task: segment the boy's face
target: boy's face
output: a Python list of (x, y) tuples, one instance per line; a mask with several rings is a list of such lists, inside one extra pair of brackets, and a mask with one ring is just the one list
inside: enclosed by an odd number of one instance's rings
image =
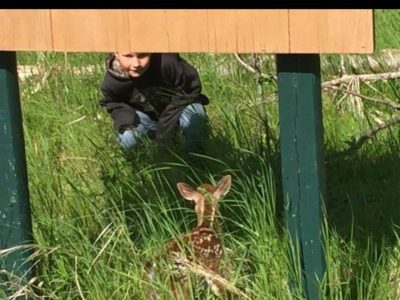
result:
[(116, 57), (120, 63), (122, 69), (126, 72), (133, 78), (137, 78), (141, 76), (147, 69), (150, 63), (151, 54), (149, 53), (142, 53), (126, 52), (122, 52), (120, 53), (116, 53)]

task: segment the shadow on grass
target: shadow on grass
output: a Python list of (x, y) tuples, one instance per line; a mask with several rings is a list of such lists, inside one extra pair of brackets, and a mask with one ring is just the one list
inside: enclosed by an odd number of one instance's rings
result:
[(358, 153), (354, 153), (350, 156), (328, 161), (326, 165), (327, 183), (327, 190), (326, 209), (330, 226), (335, 228), (340, 235), (346, 240), (352, 240), (364, 247), (371, 239), (379, 243), (383, 241), (390, 244), (396, 242), (394, 225), (400, 225), (400, 190), (398, 169), (400, 169), (400, 147), (391, 147), (383, 154), (374, 154), (361, 149)]
[[(110, 201), (110, 206), (123, 213), (133, 241), (137, 247), (145, 249), (152, 248), (142, 244), (157, 240), (164, 240), (171, 235), (171, 220), (176, 223), (172, 226), (173, 232), (180, 233), (185, 232), (196, 223), (192, 203), (183, 200), (176, 188), (176, 184), (181, 181), (197, 186), (202, 183), (209, 182), (211, 178), (217, 181), (224, 175), (231, 174), (233, 178), (233, 188), (221, 206), (221, 214), (224, 220), (223, 231), (245, 241), (249, 233), (241, 226), (249, 216), (248, 207), (231, 205), (235, 199), (249, 195), (254, 201), (262, 201), (262, 197), (255, 193), (267, 182), (265, 166), (272, 168), (273, 177), (273, 185), (275, 189), (274, 233), (281, 234), (283, 227), (283, 210), (280, 173), (280, 159), (279, 154), (274, 155), (268, 160), (262, 148), (256, 153), (237, 148), (228, 138), (214, 136), (204, 156), (183, 157), (178, 147), (173, 147), (168, 151), (161, 151), (154, 143), (146, 144), (143, 148), (127, 157), (117, 148), (108, 150), (109, 160), (102, 158), (102, 170), (106, 196)], [(370, 249), (381, 249), (395, 244), (396, 238), (392, 225), (400, 223), (400, 214), (399, 199), (400, 189), (397, 172), (400, 166), (399, 145), (391, 145), (384, 156), (362, 149), (351, 156), (329, 161), (330, 152), (327, 153), (328, 160), (325, 167), (327, 176), (327, 197), (325, 203), (327, 213), (329, 230), (336, 231), (345, 242), (354, 242), (358, 253), (362, 254), (368, 252), (368, 262), (373, 265), (379, 258), (380, 254)], [(351, 289), (357, 292), (357, 280), (353, 278), (350, 283)], [(364, 267), (355, 265), (352, 269), (355, 274), (359, 274), (358, 268)], [(357, 260), (350, 262), (357, 264)]]
[[(342, 245), (348, 249), (353, 246), (353, 257), (349, 267), (356, 276), (350, 276), (349, 285), (352, 297), (349, 299), (356, 299), (362, 288), (357, 276), (366, 276), (365, 281), (372, 280), (372, 270), (382, 265), (387, 269), (387, 259), (393, 253), (393, 249), (398, 246), (399, 241), (396, 232), (400, 223), (400, 188), (398, 171), (400, 167), (399, 145), (387, 143), (385, 148), (382, 152), (381, 145), (369, 145), (346, 157), (341, 157), (334, 159), (328, 159), (336, 154), (332, 151), (328, 151), (326, 167), (327, 183), (327, 196), (325, 200), (325, 204), (329, 230), (346, 242)], [(368, 284), (363, 288), (368, 289)]]

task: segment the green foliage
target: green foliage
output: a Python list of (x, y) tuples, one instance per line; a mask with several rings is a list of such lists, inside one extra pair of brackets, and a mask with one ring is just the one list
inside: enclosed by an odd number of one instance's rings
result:
[(398, 25), (400, 21), (400, 10), (396, 9), (386, 9), (384, 10), (378, 9), (374, 11), (375, 35), (375, 42), (376, 50), (378, 51), (389, 48), (396, 49), (400, 48), (400, 37), (398, 33)]
[[(117, 144), (110, 117), (97, 105), (100, 98), (99, 85), (102, 79), (105, 54), (18, 53), (19, 65), (39, 65), (39, 73), (27, 77), (20, 82), (31, 203), (33, 215), (37, 277), (33, 283), (35, 294), (43, 294), (48, 299), (146, 299), (147, 286), (141, 272), (144, 261), (161, 251), (163, 242), (190, 229), (195, 223), (194, 208), (177, 193), (176, 183), (182, 181), (195, 185), (219, 180), (225, 173), (233, 176), (232, 190), (221, 202), (221, 215), (224, 244), (228, 250), (223, 264), (228, 280), (254, 299), (299, 299), (290, 292), (289, 274), (299, 274), (300, 265), (291, 265), (287, 255), (289, 250), (282, 218), (283, 210), (280, 181), (279, 133), (277, 103), (263, 100), (276, 98), (276, 84), (273, 79), (257, 84), (256, 78), (239, 65), (233, 55), (211, 54), (184, 54), (185, 58), (199, 69), (204, 91), (212, 100), (207, 110), (211, 120), (212, 136), (206, 155), (198, 158), (203, 164), (195, 164), (181, 157), (179, 144), (169, 152), (160, 152), (154, 143), (146, 141), (131, 153), (124, 153)], [(356, 115), (340, 105), (345, 101), (333, 93), (323, 93), (323, 109), (326, 147), (327, 197), (325, 202), (324, 241), (327, 258), (327, 274), (320, 286), (325, 299), (398, 299), (400, 240), (395, 226), (400, 217), (398, 173), (400, 166), (400, 147), (399, 128), (392, 127), (378, 134), (349, 156), (329, 159), (347, 147), (347, 141), (370, 129), (372, 117)], [(377, 10), (375, 14), (377, 48), (396, 47), (398, 11)], [(384, 95), (398, 99), (398, 82), (377, 82), (374, 90), (363, 87), (363, 92), (372, 97)], [(338, 73), (340, 56), (322, 56), (322, 73), (326, 80)], [(274, 58), (270, 55), (261, 62), (262, 73), (275, 74)], [(390, 116), (392, 110), (365, 103), (365, 111), (381, 110), (384, 115)], [(215, 299), (207, 289), (201, 293), (201, 299)], [(90, 72), (84, 71), (87, 65), (95, 66)], [(243, 56), (250, 64), (252, 56)]]

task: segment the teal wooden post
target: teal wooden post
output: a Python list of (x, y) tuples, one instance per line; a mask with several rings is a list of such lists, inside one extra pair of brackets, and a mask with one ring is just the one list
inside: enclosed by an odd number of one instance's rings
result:
[(319, 283), (325, 272), (325, 259), (323, 251), (321, 229), (321, 205), (325, 192), (325, 183), (323, 167), (323, 133), (320, 79), (320, 62), (319, 55), (309, 54), (296, 54), (294, 55), (277, 55), (278, 88), (280, 131), (281, 160), (283, 191), (285, 212), (285, 220), (287, 228), (296, 251), (300, 256), (302, 267), (302, 282), (303, 292), (308, 299), (320, 299)]
[[(27, 174), (21, 111), (15, 52), (6, 52), (0, 51), (0, 229), (0, 247), (2, 250), (32, 242), (32, 232), (31, 215), (29, 201)], [(33, 276), (32, 265), (27, 259), (31, 252), (29, 249), (22, 249), (12, 252), (4, 257), (0, 257), (1, 269), (13, 275), (22, 277), (26, 280), (30, 280)], [(9, 280), (9, 276), (3, 274), (1, 278), (2, 283)]]

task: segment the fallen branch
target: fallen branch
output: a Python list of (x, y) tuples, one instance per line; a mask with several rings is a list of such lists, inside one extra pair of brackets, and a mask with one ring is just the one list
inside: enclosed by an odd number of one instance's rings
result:
[(238, 53), (233, 54), (241, 66), (243, 66), (247, 71), (251, 73), (258, 78), (266, 79), (270, 79), (272, 78), (276, 80), (277, 78), (276, 76), (272, 75), (268, 75), (263, 73), (259, 70), (257, 70), (246, 63)]
[(360, 149), (365, 142), (374, 136), (380, 131), (400, 122), (400, 115), (394, 115), (390, 120), (386, 122), (382, 122), (382, 123), (375, 126), (359, 137), (358, 138), (354, 138), (350, 141), (346, 142), (349, 146), (348, 149), (345, 150), (341, 152), (328, 157), (328, 159), (336, 158), (346, 156), (353, 152), (354, 151)]
[(244, 62), (244, 61), (238, 53), (235, 53), (234, 55), (237, 60), (241, 66), (243, 66), (246, 70), (255, 75), (257, 74), (256, 70)]
[(357, 79), (364, 82), (380, 80), (386, 80), (400, 78), (400, 71), (395, 71), (397, 72), (392, 72), (373, 74), (350, 75), (345, 75), (340, 78), (323, 82), (321, 85), (322, 90), (323, 89), (328, 88), (332, 86), (336, 86), (341, 84), (344, 83), (349, 83), (353, 80)]
[[(21, 81), (23, 81), (32, 76), (36, 75), (40, 75), (47, 72), (44, 71), (45, 67), (42, 66), (40, 67), (33, 65), (19, 65), (18, 67), (17, 65), (18, 76)], [(101, 68), (96, 65), (84, 65), (86, 66), (75, 67), (75, 66), (68, 69), (73, 75), (90, 75), (94, 74), (96, 70), (100, 69)], [(63, 70), (60, 66), (52, 66), (54, 70), (60, 71)]]
[(186, 266), (193, 273), (209, 279), (211, 279), (217, 282), (226, 289), (234, 293), (240, 297), (244, 299), (251, 299), (250, 297), (234, 286), (234, 285), (218, 274), (198, 264), (196, 264), (190, 261), (186, 258), (182, 256), (178, 256), (175, 260)]
[(398, 110), (400, 109), (400, 104), (398, 104), (394, 102), (387, 99), (378, 99), (366, 96), (352, 91), (343, 89), (334, 86), (325, 87), (328, 89), (334, 90), (349, 94), (372, 102), (386, 105)]
[(377, 125), (369, 130), (364, 134), (358, 138), (348, 143), (349, 144), (351, 145), (351, 148), (357, 149), (361, 147), (364, 142), (373, 136), (380, 131), (393, 125), (400, 122), (400, 115), (395, 115), (395, 116), (391, 118), (388, 122), (384, 122), (380, 124)]

